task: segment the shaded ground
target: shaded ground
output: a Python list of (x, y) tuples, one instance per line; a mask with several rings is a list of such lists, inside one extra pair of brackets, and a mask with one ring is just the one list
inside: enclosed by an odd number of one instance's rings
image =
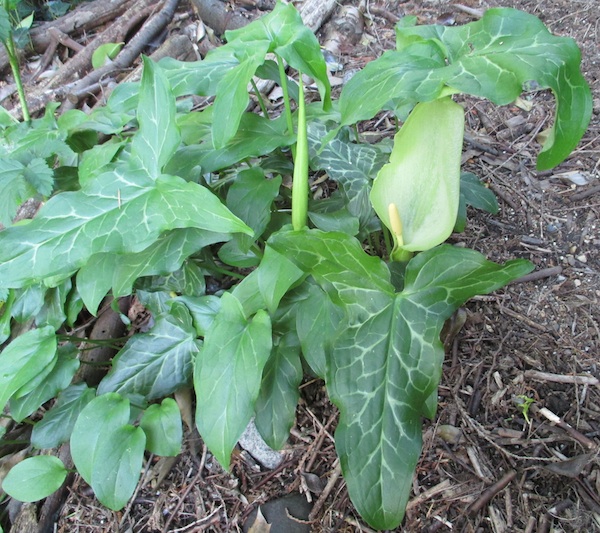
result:
[[(600, 346), (600, 180), (600, 12), (596, 0), (499, 0), (493, 3), (472, 1), (462, 4), (475, 9), (497, 6), (518, 7), (540, 17), (555, 33), (575, 38), (583, 50), (583, 71), (594, 92), (595, 110), (588, 132), (570, 159), (549, 173), (535, 171), (536, 134), (547, 126), (553, 112), (553, 100), (546, 94), (535, 95), (530, 112), (515, 106), (497, 108), (483, 101), (469, 100), (465, 167), (483, 178), (497, 194), (502, 208), (497, 216), (471, 212), (467, 231), (450, 239), (482, 252), (495, 262), (520, 257), (532, 260), (543, 274), (539, 280), (516, 283), (490, 296), (475, 298), (465, 308), (466, 322), (457, 335), (449, 339), (436, 421), (424, 423), (424, 446), (405, 522), (397, 531), (420, 532), (447, 531), (541, 532), (552, 531), (600, 531), (600, 471), (597, 455), (600, 438), (599, 352)], [(349, 501), (343, 480), (338, 474), (333, 439), (336, 416), (320, 382), (305, 382), (285, 462), (274, 471), (263, 470), (245, 451), (235, 456), (232, 475), (223, 473), (194, 432), (187, 435), (184, 453), (172, 464), (151, 459), (130, 508), (115, 514), (98, 505), (86, 484), (76, 476), (55, 528), (60, 532), (238, 531), (252, 510), (267, 501), (300, 490), (316, 503), (312, 531), (368, 531)], [(416, 13), (422, 23), (467, 23), (474, 15), (447, 2), (399, 2), (369, 1), (362, 40), (340, 58), (346, 70), (357, 68), (394, 45), (393, 17)], [(534, 400), (526, 418), (518, 404), (520, 395)], [(384, 116), (372, 128), (389, 134)]]

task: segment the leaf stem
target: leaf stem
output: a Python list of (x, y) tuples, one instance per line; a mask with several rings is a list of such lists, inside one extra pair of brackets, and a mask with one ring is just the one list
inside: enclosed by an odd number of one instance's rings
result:
[[(20, 72), (19, 60), (14, 41), (12, 27), (9, 30), (6, 41), (2, 41), (6, 49), (9, 60), (9, 64), (14, 77), (18, 95), (21, 106), (24, 121), (30, 122), (31, 118), (27, 102)], [(9, 9), (9, 2), (6, 0), (4, 2), (4, 8), (8, 14)]]
[(292, 113), (290, 103), (286, 72), (285, 71), (285, 66), (282, 58), (277, 54), (277, 60), (279, 71), (281, 88), (283, 93), (286, 121), (289, 133), (293, 133), (293, 124)]
[(304, 90), (301, 71), (299, 73), (298, 123), (296, 147), (294, 159), (294, 167), (292, 189), (292, 225), (294, 230), (299, 230), (303, 228), (307, 225), (308, 200), (309, 189), (308, 172), (308, 145), (307, 136), (306, 113), (304, 98)]
[(254, 80), (253, 78), (251, 81), (252, 88), (257, 98), (258, 103), (265, 118), (270, 118), (268, 114), (266, 106), (263, 98)]

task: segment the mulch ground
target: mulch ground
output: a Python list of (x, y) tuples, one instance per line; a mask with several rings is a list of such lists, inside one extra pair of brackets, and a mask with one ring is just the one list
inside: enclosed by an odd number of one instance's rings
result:
[[(554, 33), (573, 37), (582, 49), (584, 73), (594, 92), (594, 114), (588, 131), (575, 153), (559, 167), (548, 172), (535, 171), (536, 134), (545, 128), (554, 111), (553, 99), (547, 94), (537, 95), (529, 112), (515, 106), (496, 107), (482, 100), (467, 100), (467, 134), (465, 168), (480, 176), (498, 196), (501, 209), (496, 216), (471, 211), (466, 231), (450, 240), (476, 249), (495, 262), (521, 257), (535, 262), (538, 278), (516, 283), (489, 296), (473, 298), (456, 319), (465, 323), (448, 338), (437, 419), (424, 422), (424, 449), (413, 484), (413, 493), (401, 531), (520, 532), (600, 531), (600, 471), (598, 457), (600, 438), (600, 282), (600, 134), (600, 11), (596, 0), (497, 0), (493, 3), (468, 0), (462, 5), (476, 10), (496, 6), (517, 7), (540, 17)], [(242, 449), (235, 455), (231, 474), (221, 471), (195, 431), (187, 431), (184, 453), (174, 460), (149, 458), (135, 497), (125, 511), (115, 514), (99, 505), (84, 481), (75, 476), (54, 528), (59, 532), (218, 532), (239, 531), (251, 512), (264, 503), (298, 492), (313, 504), (309, 529), (316, 532), (369, 531), (353, 508), (337, 465), (333, 439), (337, 417), (320, 381), (308, 381), (302, 385), (302, 398), (283, 464), (273, 471), (263, 469)], [(462, 24), (473, 20), (473, 13), (444, 1), (402, 2), (378, 0), (368, 2), (362, 39), (339, 58), (347, 71), (358, 67), (394, 45), (393, 20), (405, 14), (417, 14), (421, 23)], [(370, 130), (392, 135), (385, 117), (378, 117)]]

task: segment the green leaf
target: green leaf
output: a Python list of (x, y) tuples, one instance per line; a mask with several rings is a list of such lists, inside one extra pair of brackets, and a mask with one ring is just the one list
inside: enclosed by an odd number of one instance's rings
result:
[(13, 340), (0, 354), (0, 412), (4, 408), (9, 399), (18, 391), (23, 395), (31, 391), (31, 385), (38, 379), (42, 379), (50, 373), (56, 362), (57, 358), (56, 352), (57, 348), (57, 342), (54, 330), (50, 325), (42, 328), (31, 330)]
[(142, 276), (166, 275), (179, 269), (187, 257), (198, 252), (203, 248), (211, 244), (229, 239), (229, 235), (211, 232), (200, 229), (190, 228), (185, 228), (170, 231), (163, 234), (152, 244), (140, 252), (119, 254), (107, 253), (100, 253), (93, 255), (77, 274), (77, 286), (86, 306), (91, 313), (95, 314), (100, 303), (111, 288), (115, 297), (123, 296), (131, 294), (134, 281)]
[(97, 47), (92, 56), (91, 62), (94, 69), (98, 69), (108, 63), (117, 56), (122, 48), (124, 43), (106, 43)]
[(163, 71), (150, 59), (144, 56), (143, 61), (144, 67), (140, 89), (140, 96), (137, 114), (139, 125), (139, 130), (132, 143), (132, 156), (140, 161), (142, 166), (153, 179), (157, 178), (166, 164), (171, 158), (179, 146), (180, 142), (180, 134), (175, 122), (175, 98), (171, 91)]
[(421, 450), (421, 416), (432, 415), (430, 400), (435, 393), (441, 372), (443, 349), (439, 336), (444, 321), (471, 296), (487, 293), (530, 271), (533, 265), (519, 259), (503, 266), (492, 263), (476, 252), (444, 245), (420, 254), (407, 265), (404, 290), (397, 295), (387, 280), (385, 265), (378, 259), (365, 254), (356, 240), (341, 234), (323, 234), (314, 230), (302, 232), (281, 232), (270, 239), (268, 244), (279, 251), (286, 250), (292, 260), (308, 274), (312, 275), (333, 301), (344, 307), (345, 318), (327, 349), (329, 362), (326, 379), (330, 397), (340, 410), (340, 419), (336, 434), (336, 446), (351, 499), (358, 510), (371, 526), (378, 529), (393, 529), (401, 523), (412, 485), (414, 469)]
[(214, 149), (222, 149), (233, 138), (237, 131), (242, 115), (249, 103), (248, 85), (253, 77), (256, 70), (263, 61), (268, 49), (268, 42), (260, 41), (252, 43), (251, 55), (243, 60), (236, 66), (227, 72), (217, 86), (217, 94), (214, 104), (214, 115), (223, 119), (214, 121), (212, 127)]
[(196, 297), (185, 295), (175, 297), (174, 301), (178, 301), (184, 303), (190, 312), (192, 317), (193, 324), (197, 334), (200, 337), (204, 337), (211, 326), (220, 308), (221, 302), (219, 297), (211, 295)]
[(329, 350), (333, 341), (337, 336), (339, 328), (345, 318), (343, 308), (333, 303), (327, 293), (317, 285), (307, 284), (307, 298), (298, 304), (296, 319), (296, 329), (301, 344), (303, 357), (316, 375), (324, 379), (327, 374), (327, 362)]
[(9, 14), (3, 6), (0, 6), (0, 41), (5, 44), (6, 44), (11, 35), (11, 26)]
[(29, 197), (33, 195), (33, 190), (28, 185), (23, 176), (25, 167), (23, 164), (16, 160), (5, 158), (0, 158), (0, 223), (6, 226), (10, 226), (19, 206)]
[(213, 148), (211, 137), (199, 145), (192, 145), (181, 148), (166, 167), (165, 171), (178, 176), (193, 178), (197, 178), (200, 174), (214, 172), (231, 166), (243, 160), (268, 154), (283, 146), (290, 146), (296, 138), (286, 131), (285, 117), (283, 115), (273, 121), (250, 112), (242, 115), (237, 132), (224, 148), (217, 150)]
[(303, 275), (303, 271), (284, 255), (280, 254), (270, 247), (266, 247), (260, 266), (252, 274), (257, 276), (258, 288), (270, 313), (275, 313), (281, 299), (287, 292)]
[(226, 47), (222, 46), (210, 51), (203, 60), (192, 62), (179, 61), (169, 57), (160, 60), (159, 65), (164, 71), (175, 97), (190, 95), (212, 96), (216, 94), (218, 85), (228, 71), (239, 64), (239, 60)]
[(159, 404), (153, 404), (146, 409), (140, 421), (140, 426), (146, 435), (146, 448), (152, 453), (162, 456), (177, 456), (181, 451), (181, 445), (183, 433), (180, 411), (176, 401), (171, 398), (166, 398)]
[(2, 488), (8, 495), (17, 500), (24, 502), (32, 502), (40, 500), (48, 496), (60, 488), (66, 478), (68, 471), (60, 459), (54, 456), (48, 455), (42, 455), (28, 458), (15, 465), (11, 469), (3, 480), (2, 484)]
[(366, 228), (373, 216), (369, 195), (372, 181), (388, 158), (377, 147), (365, 144), (359, 144), (351, 143), (346, 137), (339, 135), (321, 148), (321, 142), (327, 133), (326, 127), (318, 122), (311, 122), (309, 128), (310, 166), (315, 170), (325, 170), (332, 179), (340, 184), (347, 209), (350, 214), (359, 219), (361, 227)]
[(91, 401), (95, 398), (95, 389), (91, 389), (84, 383), (79, 383), (70, 386), (59, 394), (55, 404), (44, 416), (42, 420), (36, 423), (33, 429), (31, 439), (32, 445), (39, 449), (49, 449), (57, 447), (61, 444), (69, 440), (76, 421), (83, 408)]
[(460, 170), (464, 124), (464, 109), (447, 97), (441, 99), (417, 104), (394, 139), (394, 146), (389, 163), (380, 170), (371, 190), (370, 199), (377, 214), (390, 231), (394, 239), (393, 257), (397, 250), (410, 252), (427, 250), (445, 241), (451, 235), (457, 216), (460, 193)]
[(259, 396), (256, 402), (255, 411), (255, 423), (261, 435), (269, 446), (275, 449), (282, 449), (288, 439), (290, 430), (294, 423), (296, 407), (299, 399), (299, 386), (302, 380), (303, 374), (300, 358), (300, 349), (297, 337), (293, 334), (288, 333), (274, 346), (271, 356), (265, 367)]
[(247, 318), (239, 301), (229, 293), (222, 295), (222, 305), (211, 329), (207, 332), (203, 350), (196, 358), (194, 373), (194, 385), (196, 393), (196, 422), (199, 432), (216, 459), (225, 467), (229, 466), (232, 450), (249, 422), (254, 413), (254, 406), (259, 393), (263, 368), (269, 357), (272, 345), (270, 320), (266, 311), (260, 310), (251, 318)]
[(493, 191), (484, 185), (475, 174), (468, 172), (461, 173), (460, 192), (465, 200), (466, 204), (478, 209), (494, 214), (498, 214), (499, 208), (496, 196)]
[(70, 442), (73, 461), (82, 477), (92, 488), (99, 501), (112, 510), (120, 510), (132, 496), (140, 476), (146, 439), (143, 429), (129, 425), (130, 411), (129, 401), (114, 393), (109, 393), (93, 399), (82, 411), (73, 429)]
[(169, 313), (156, 317), (156, 323), (149, 333), (136, 335), (132, 337), (114, 359), (112, 368), (99, 385), (98, 394), (117, 392), (123, 395), (139, 394), (149, 399), (164, 397), (191, 383), (192, 379), (193, 362), (199, 351), (201, 342), (196, 339), (196, 334), (189, 311), (183, 303), (173, 302)]
[(130, 171), (118, 169), (101, 175), (82, 191), (58, 194), (49, 200), (35, 219), (25, 226), (11, 227), (0, 233), (0, 286), (17, 288), (48, 277), (57, 276), (65, 278), (87, 261), (91, 255), (101, 252), (123, 253), (140, 252), (156, 241), (162, 232), (176, 228), (194, 227), (219, 232), (252, 231), (229, 212), (212, 193), (205, 188), (173, 176), (163, 175), (154, 181), (143, 171)]
[(0, 309), (0, 344), (2, 344), (9, 338), (11, 331), (11, 322), (13, 305), (15, 300), (15, 291), (9, 291), (5, 301), (1, 302)]
[(276, 53), (281, 57), (293, 68), (313, 78), (317, 84), (324, 107), (328, 109), (331, 105), (330, 98), (330, 88), (326, 64), (321, 51), (319, 43), (312, 31), (303, 24), (301, 17), (296, 8), (291, 4), (286, 4), (278, 2), (272, 12), (265, 16), (240, 29), (226, 32), (228, 46), (237, 50), (242, 50), (254, 46), (254, 42), (266, 40), (270, 45), (268, 51)]
[(57, 361), (52, 369), (34, 389), (25, 395), (20, 397), (11, 399), (10, 404), (10, 409), (11, 415), (15, 421), (20, 422), (38, 409), (43, 404), (47, 401), (53, 398), (62, 390), (68, 387), (79, 366), (79, 362), (76, 356), (76, 348), (72, 345), (66, 345), (59, 348)]
[(267, 179), (263, 170), (257, 167), (252, 168), (239, 172), (229, 190), (227, 194), (226, 204), (228, 208), (254, 231), (254, 236), (240, 235), (235, 237), (242, 250), (247, 251), (255, 240), (259, 238), (267, 227), (271, 217), (271, 207), (275, 198), (279, 193), (282, 180), (281, 176), (277, 176), (271, 179)]
[(552, 35), (537, 17), (514, 9), (495, 8), (487, 10), (481, 19), (463, 26), (451, 27), (438, 25), (397, 28), (397, 51), (387, 51), (378, 59), (371, 62), (344, 87), (340, 99), (342, 124), (352, 124), (372, 117), (385, 106), (399, 107), (406, 104), (435, 99), (450, 90), (487, 98), (499, 105), (506, 105), (515, 100), (525, 88), (535, 81), (538, 87), (551, 89), (558, 101), (554, 127), (538, 158), (538, 170), (551, 168), (566, 158), (578, 143), (587, 127), (592, 111), (591, 92), (580, 71), (580, 51), (572, 39)]

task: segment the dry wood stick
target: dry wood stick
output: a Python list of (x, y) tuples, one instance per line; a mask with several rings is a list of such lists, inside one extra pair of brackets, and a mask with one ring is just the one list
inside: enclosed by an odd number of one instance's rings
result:
[(506, 474), (497, 482), (487, 488), (477, 500), (468, 506), (467, 510), (467, 514), (475, 514), (481, 510), (492, 498), (502, 490), (517, 476), (517, 472), (513, 470)]

